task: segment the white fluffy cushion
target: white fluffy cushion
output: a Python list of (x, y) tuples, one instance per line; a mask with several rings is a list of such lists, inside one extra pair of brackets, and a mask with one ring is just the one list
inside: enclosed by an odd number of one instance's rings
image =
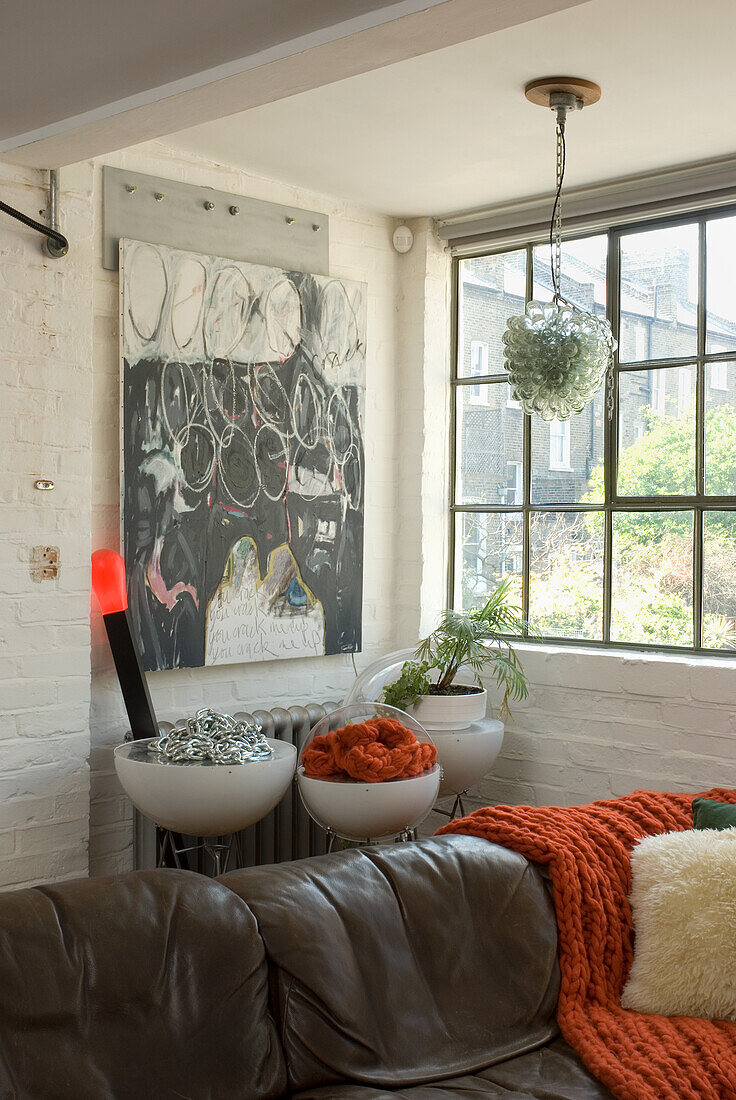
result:
[(632, 851), (632, 889), (630, 897), (635, 929), (634, 960), (621, 1000), (622, 1006), (640, 1012), (736, 1020), (736, 829), (714, 830), (707, 829), (664, 834), (645, 838)]

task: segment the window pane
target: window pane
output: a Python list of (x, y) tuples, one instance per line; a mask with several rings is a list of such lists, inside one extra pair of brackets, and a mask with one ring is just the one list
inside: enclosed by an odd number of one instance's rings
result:
[(464, 503), (521, 504), (523, 500), (522, 455), (523, 413), (514, 400), (509, 383), (498, 382), (473, 385), (460, 385), (456, 389), (457, 439), (457, 502)]
[(530, 520), (530, 621), (532, 628), (543, 636), (600, 640), (602, 636), (603, 596), (603, 551), (604, 513), (566, 513), (532, 513)]
[(513, 601), (521, 605), (521, 577), (523, 565), (523, 519), (521, 513), (457, 513), (455, 519), (456, 524), (455, 597), (454, 606), (465, 609), (483, 604), (503, 578), (512, 578)]
[(618, 495), (623, 496), (649, 496), (687, 495), (695, 493), (695, 449), (696, 443), (695, 408), (696, 369), (692, 364), (679, 367), (620, 372), (619, 377), (619, 420)]
[(526, 250), (459, 261), (458, 376), (465, 377), (478, 372), (473, 370), (474, 343), (485, 346), (486, 373), (505, 373), (502, 338), (508, 317), (525, 312)]
[[(607, 237), (603, 235), (564, 242), (562, 247), (561, 294), (568, 300), (591, 313), (604, 317), (606, 308)], [(551, 301), (553, 294), (549, 244), (534, 248), (534, 276), (533, 297), (539, 301)]]
[(545, 504), (586, 502), (602, 504), (604, 497), (603, 461), (604, 431), (604, 392), (602, 388), (585, 409), (562, 424), (555, 421), (547, 423), (535, 416), (531, 418), (532, 462), (532, 502)]
[(693, 513), (689, 511), (647, 512), (613, 513), (612, 597), (611, 640), (646, 644), (687, 646), (693, 644), (692, 598), (693, 582)]
[(731, 511), (704, 512), (703, 579), (703, 607), (702, 644), (704, 648), (725, 649), (736, 648), (736, 513)]
[(723, 496), (736, 494), (736, 362), (719, 362), (706, 365), (705, 406), (705, 465), (706, 493)]
[(706, 261), (707, 351), (711, 354), (736, 348), (736, 278), (734, 274), (734, 262), (736, 258), (736, 217), (713, 219), (706, 224)]
[(696, 223), (623, 235), (621, 239), (620, 315), (619, 362), (638, 362), (646, 360), (693, 356), (697, 349), (697, 277), (698, 229)]

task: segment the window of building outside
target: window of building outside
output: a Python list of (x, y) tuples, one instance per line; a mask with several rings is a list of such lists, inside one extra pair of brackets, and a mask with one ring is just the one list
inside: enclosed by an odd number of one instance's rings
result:
[(563, 243), (561, 293), (579, 306), (611, 321), (619, 346), (615, 363), (615, 417), (608, 418), (603, 389), (581, 413), (563, 423), (525, 416), (506, 381), (502, 338), (509, 315), (522, 313), (529, 298), (552, 299), (548, 244), (535, 242), (513, 250), (457, 260), (457, 358), (453, 374), (452, 599), (455, 607), (477, 606), (507, 577), (536, 637), (554, 640), (729, 652), (736, 643), (736, 212), (719, 210), (599, 233)]
[[(488, 374), (488, 343), (474, 339), (471, 343), (471, 376), (476, 377), (482, 377)], [(486, 387), (479, 385), (473, 385), (470, 389), (469, 398), (473, 403), (486, 404)]]
[(713, 390), (728, 391), (728, 363), (723, 361), (711, 363), (710, 385)]
[(663, 416), (665, 411), (665, 403), (666, 377), (664, 371), (660, 370), (653, 370), (649, 372), (651, 376), (651, 401), (650, 406), (654, 415)]
[(508, 473), (506, 493), (506, 503), (518, 505), (523, 503), (523, 462), (513, 461), (508, 463)]
[(550, 449), (549, 464), (550, 470), (570, 470), (570, 425), (568, 421), (559, 421), (555, 419), (550, 424)]
[(688, 368), (680, 368), (678, 371), (678, 416), (681, 417), (687, 414), (691, 406), (692, 390), (692, 383), (691, 370)]

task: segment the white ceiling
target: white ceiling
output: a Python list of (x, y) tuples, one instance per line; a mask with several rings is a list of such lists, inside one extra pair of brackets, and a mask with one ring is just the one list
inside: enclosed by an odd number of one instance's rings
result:
[(553, 178), (554, 126), (552, 115), (523, 98), (524, 83), (537, 76), (571, 74), (595, 80), (604, 88), (601, 103), (571, 117), (568, 126), (568, 185), (577, 186), (736, 152), (736, 1), (727, 0), (593, 0), (580, 6), (354, 77), (175, 134), (166, 140), (178, 147), (267, 176), (354, 201), (395, 216), (440, 215), (548, 192)]

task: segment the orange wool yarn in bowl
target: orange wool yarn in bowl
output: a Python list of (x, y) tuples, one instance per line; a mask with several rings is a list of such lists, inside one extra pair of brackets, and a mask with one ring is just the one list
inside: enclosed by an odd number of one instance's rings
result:
[(330, 835), (361, 844), (407, 835), (425, 819), (436, 800), (442, 775), (436, 748), (427, 732), (413, 716), (397, 708), (371, 701), (359, 701), (327, 712), (305, 736), (300, 748), (300, 763), (296, 771), (297, 784), (302, 803), (314, 821)]
[(393, 779), (404, 779), (420, 775), (436, 764), (437, 752), (433, 744), (419, 741), (413, 732), (396, 719), (385, 717), (375, 717), (315, 736), (302, 752), (302, 761), (305, 775), (311, 778), (343, 777), (363, 782), (375, 783)]

